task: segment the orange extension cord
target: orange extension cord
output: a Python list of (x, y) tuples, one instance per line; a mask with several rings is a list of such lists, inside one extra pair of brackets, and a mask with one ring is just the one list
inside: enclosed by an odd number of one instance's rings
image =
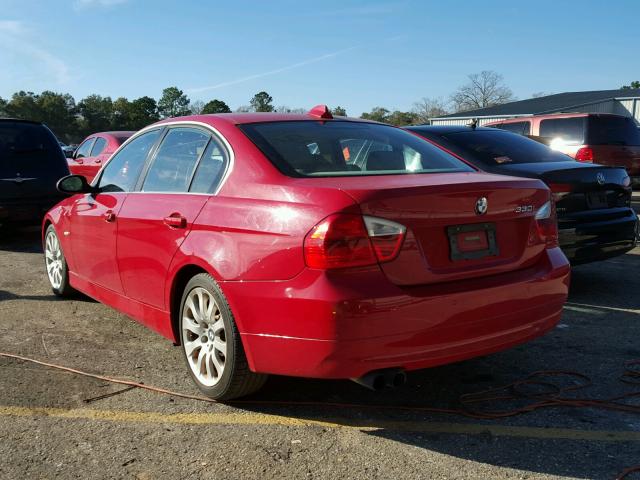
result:
[[(518, 415), (549, 407), (566, 407), (595, 408), (623, 412), (640, 414), (640, 405), (625, 403), (629, 399), (640, 398), (640, 390), (604, 399), (573, 397), (564, 395), (591, 386), (592, 382), (588, 376), (573, 371), (555, 370), (545, 370), (532, 373), (523, 379), (506, 385), (460, 396), (461, 409), (453, 409), (413, 406), (378, 405), (334, 402), (300, 401), (242, 400), (224, 402), (231, 405), (236, 404), (329, 407), (405, 411), (456, 415), (477, 419), (499, 419)], [(79, 375), (177, 397), (213, 403), (219, 403), (207, 397), (182, 393), (137, 382), (114, 378), (54, 364), (15, 354), (0, 352), (0, 357), (15, 359)], [(640, 359), (626, 361), (619, 381), (633, 385), (640, 385)], [(519, 402), (528, 401), (528, 404), (504, 410), (488, 410), (481, 405), (499, 402)], [(636, 472), (640, 472), (640, 465), (624, 469), (615, 480), (621, 480)], [(551, 380), (555, 379), (565, 379), (564, 383), (569, 386), (561, 386)]]

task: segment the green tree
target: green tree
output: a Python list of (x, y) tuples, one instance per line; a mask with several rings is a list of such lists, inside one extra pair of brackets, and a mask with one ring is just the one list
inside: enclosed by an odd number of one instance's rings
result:
[(337, 106), (331, 110), (333, 116), (341, 116), (346, 117), (347, 115), (346, 109), (340, 106)]
[(60, 138), (68, 141), (77, 137), (77, 124), (75, 115), (76, 107), (74, 98), (68, 94), (62, 94), (49, 91), (45, 91), (37, 96), (36, 103), (40, 112), (40, 116), (39, 120), (44, 123)]
[(8, 115), (6, 110), (7, 104), (8, 106), (8, 101), (1, 97), (0, 98), (0, 116), (6, 116)]
[(262, 91), (258, 93), (251, 99), (250, 104), (253, 111), (258, 112), (271, 112), (275, 110), (272, 104), (273, 99), (266, 91)]
[(93, 133), (111, 129), (113, 112), (113, 103), (111, 97), (103, 97), (99, 95), (93, 94), (81, 100), (78, 104), (78, 110), (80, 115), (79, 126), (80, 124), (79, 132), (83, 137)]
[(38, 121), (42, 121), (42, 115), (39, 106), (37, 102), (38, 96), (32, 92), (20, 91), (13, 94), (5, 109), (8, 116), (10, 117)]
[(158, 102), (158, 111), (163, 118), (182, 116), (190, 114), (189, 104), (190, 102), (188, 97), (181, 90), (176, 87), (168, 87), (163, 90), (162, 96)]
[(215, 99), (206, 103), (202, 109), (201, 113), (206, 114), (227, 113), (231, 113), (230, 107), (222, 100)]
[(159, 120), (158, 106), (155, 99), (148, 96), (144, 96), (130, 102), (129, 122), (128, 129), (137, 130), (146, 126)]
[(113, 103), (112, 121), (111, 130), (127, 130), (131, 129), (131, 103), (126, 97), (118, 97)]
[(640, 81), (633, 81), (628, 85), (624, 85), (620, 88), (623, 89), (640, 89)]
[(381, 122), (387, 122), (387, 118), (390, 112), (389, 110), (383, 107), (375, 107), (368, 113), (363, 113), (360, 118), (370, 120)]
[(404, 126), (419, 123), (419, 118), (417, 114), (413, 112), (404, 112), (396, 110), (388, 115), (385, 122), (398, 126)]

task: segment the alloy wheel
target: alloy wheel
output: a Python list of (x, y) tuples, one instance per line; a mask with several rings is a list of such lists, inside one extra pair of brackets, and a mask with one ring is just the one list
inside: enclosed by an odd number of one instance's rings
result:
[(45, 260), (48, 277), (52, 287), (55, 289), (60, 289), (63, 281), (63, 258), (62, 253), (57, 235), (53, 231), (49, 231), (46, 237), (45, 244)]
[(205, 386), (210, 387), (217, 384), (221, 378), (226, 364), (227, 352), (226, 332), (221, 311), (217, 303), (211, 293), (202, 287), (196, 287), (189, 292), (182, 311), (182, 341), (189, 366), (197, 380)]

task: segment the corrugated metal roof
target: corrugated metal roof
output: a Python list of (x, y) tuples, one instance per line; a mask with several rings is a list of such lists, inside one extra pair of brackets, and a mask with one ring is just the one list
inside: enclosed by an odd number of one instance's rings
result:
[(618, 90), (587, 91), (579, 92), (568, 92), (541, 97), (507, 103), (500, 105), (456, 113), (440, 117), (439, 118), (471, 117), (538, 114), (547, 112), (551, 112), (591, 103), (617, 98), (640, 97), (640, 89), (622, 89)]

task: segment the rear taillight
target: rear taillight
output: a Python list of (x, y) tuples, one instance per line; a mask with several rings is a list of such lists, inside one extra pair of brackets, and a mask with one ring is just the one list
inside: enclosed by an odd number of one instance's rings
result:
[(306, 266), (311, 268), (324, 269), (330, 269), (373, 265), (379, 262), (386, 262), (395, 258), (398, 254), (405, 236), (406, 228), (400, 224), (380, 218), (350, 214), (335, 214), (328, 217), (312, 228), (305, 238), (303, 247)]
[(554, 205), (552, 201), (547, 201), (537, 212), (535, 216), (536, 226), (539, 237), (542, 242), (546, 244), (547, 247), (558, 247), (558, 228)]
[(575, 160), (581, 162), (593, 162), (594, 156), (593, 149), (589, 147), (582, 147), (577, 151), (575, 156)]

